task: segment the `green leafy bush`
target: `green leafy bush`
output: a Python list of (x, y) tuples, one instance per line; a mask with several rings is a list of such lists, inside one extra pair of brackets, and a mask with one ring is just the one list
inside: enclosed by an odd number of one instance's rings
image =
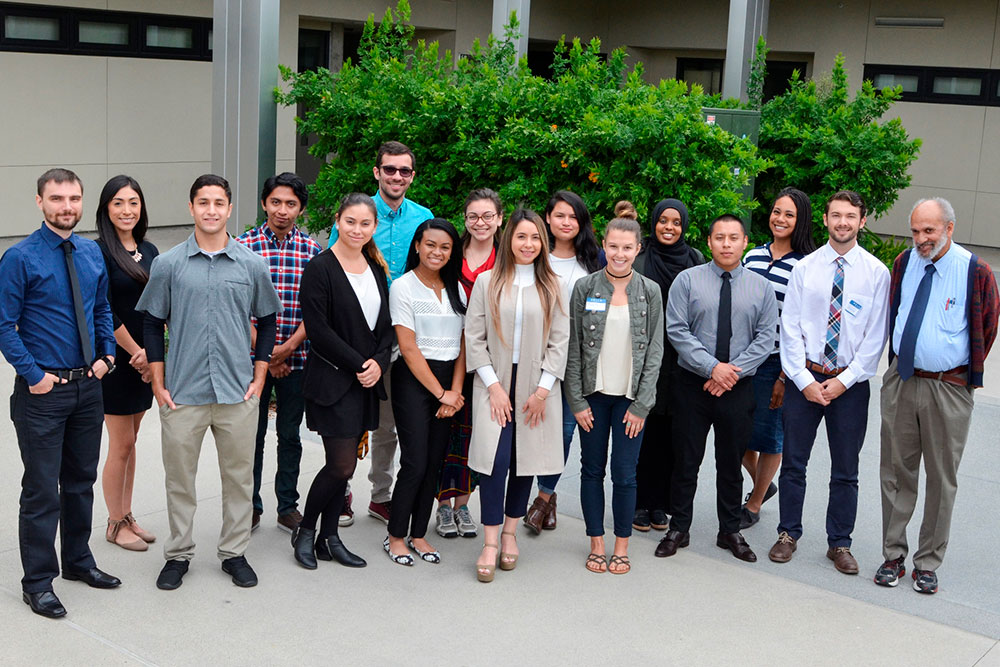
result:
[[(755, 229), (767, 230), (767, 210), (780, 188), (791, 184), (809, 194), (812, 200), (816, 241), (827, 239), (822, 217), (826, 199), (841, 188), (857, 191), (867, 203), (869, 219), (877, 218), (888, 211), (897, 199), (899, 191), (910, 184), (909, 168), (917, 156), (922, 141), (909, 138), (899, 119), (879, 122), (901, 94), (901, 87), (877, 89), (867, 80), (853, 98), (849, 100), (847, 78), (842, 55), (837, 55), (828, 86), (801, 80), (797, 71), (789, 82), (789, 90), (764, 104), (762, 110), (759, 151), (772, 165), (756, 178), (756, 196), (763, 206), (758, 211)], [(888, 264), (904, 246), (894, 240), (884, 240), (867, 231), (861, 243)], [(762, 48), (758, 44), (758, 60)]]
[(519, 29), (513, 16), (504, 39), (475, 44), (470, 55), (454, 66), (450, 53), (440, 54), (436, 43), (408, 48), (413, 33), (405, 0), (376, 24), (371, 16), (365, 26), (357, 63), (346, 62), (341, 70), (297, 73), (281, 68), (286, 90), (275, 90), (281, 104), (304, 103), (307, 113), (297, 120), (300, 132), (319, 135), (311, 153), (328, 161), (310, 192), (309, 229), (329, 229), (338, 199), (349, 191), (373, 192), (371, 169), (376, 149), (384, 140), (397, 139), (409, 145), (418, 156), (417, 176), (408, 196), (460, 225), (464, 196), (475, 187), (493, 187), (510, 207), (521, 203), (540, 211), (553, 191), (567, 187), (581, 195), (592, 211), (599, 231), (611, 214), (614, 203), (621, 198), (633, 201), (643, 219), (657, 199), (674, 195), (690, 205), (695, 240), (713, 218), (725, 210), (744, 214), (758, 204), (742, 200), (739, 193), (750, 177), (769, 165), (749, 142), (703, 122), (701, 108), (707, 101), (700, 88), (671, 80), (652, 86), (643, 81), (641, 65), (628, 72), (623, 48), (604, 58), (599, 40), (557, 44), (551, 80), (532, 75), (524, 60), (517, 62), (511, 38)]

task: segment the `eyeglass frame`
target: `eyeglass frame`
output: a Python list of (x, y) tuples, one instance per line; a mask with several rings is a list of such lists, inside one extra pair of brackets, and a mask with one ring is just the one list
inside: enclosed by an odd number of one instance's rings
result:
[(398, 167), (391, 165), (383, 165), (376, 168), (384, 172), (386, 175), (393, 176), (398, 172), (403, 178), (409, 178), (415, 175), (415, 170), (410, 167)]
[[(473, 212), (467, 212), (464, 216), (465, 221), (470, 224), (474, 224), (481, 219), (488, 224), (492, 222), (494, 218), (499, 218), (501, 214), (490, 211), (488, 211), (480, 215)], [(491, 216), (488, 220), (486, 217), (487, 215)]]

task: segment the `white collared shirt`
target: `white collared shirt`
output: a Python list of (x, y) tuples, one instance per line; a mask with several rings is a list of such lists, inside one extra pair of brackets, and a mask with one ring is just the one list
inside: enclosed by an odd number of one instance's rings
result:
[[(837, 377), (846, 388), (868, 379), (875, 374), (887, 338), (888, 324), (887, 310), (890, 273), (880, 261), (856, 244), (844, 257), (844, 285), (837, 366), (847, 368)], [(805, 365), (807, 360), (822, 364), (826, 341), (833, 283), (838, 254), (828, 243), (800, 261), (792, 271), (783, 305), (780, 334), (781, 362), (785, 374), (802, 390), (816, 380)]]

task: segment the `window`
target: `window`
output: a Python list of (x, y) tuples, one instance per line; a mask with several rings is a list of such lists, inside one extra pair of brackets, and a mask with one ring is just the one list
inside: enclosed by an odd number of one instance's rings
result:
[(0, 51), (40, 52), (73, 55), (112, 56), (179, 59), (211, 61), (211, 18), (203, 18), (115, 11), (101, 11), (53, 6), (0, 2)]
[(798, 71), (800, 79), (805, 79), (808, 63), (803, 61), (766, 61), (766, 73), (763, 88), (763, 101), (766, 102), (788, 91), (788, 83), (791, 78), (793, 71)]
[(711, 95), (721, 93), (724, 59), (698, 58), (677, 58), (676, 79), (684, 81), (690, 86), (696, 84), (701, 86), (705, 94)]
[(864, 78), (870, 80), (877, 89), (888, 86), (902, 85), (902, 101), (973, 105), (1000, 106), (1000, 70), (991, 70), (966, 68), (925, 67), (865, 64)]

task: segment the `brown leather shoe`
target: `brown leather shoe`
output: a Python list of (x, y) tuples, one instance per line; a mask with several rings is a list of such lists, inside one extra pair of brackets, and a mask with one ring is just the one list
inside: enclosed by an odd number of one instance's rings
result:
[(547, 509), (542, 526), (543, 530), (553, 530), (557, 527), (556, 504), (556, 493), (553, 492), (547, 504)]
[(689, 533), (676, 530), (668, 530), (657, 546), (654, 553), (655, 557), (669, 557), (674, 555), (679, 548), (683, 548), (689, 546), (690, 537)]
[(536, 497), (529, 508), (523, 520), (524, 524), (536, 535), (541, 533), (546, 514), (548, 507), (548, 503), (540, 497)]
[(796, 549), (797, 544), (795, 538), (790, 537), (787, 532), (782, 531), (779, 535), (778, 539), (770, 550), (768, 555), (770, 560), (777, 563), (785, 563), (791, 560), (792, 556)]
[(858, 574), (859, 570), (858, 563), (851, 553), (849, 547), (843, 546), (838, 547), (833, 547), (829, 548), (826, 555), (829, 559), (833, 561), (835, 568), (840, 572), (845, 574), (854, 575)]
[(733, 533), (722, 533), (720, 532), (717, 537), (717, 546), (728, 550), (737, 558), (744, 561), (753, 563), (757, 561), (757, 557), (747, 542), (739, 532)]

